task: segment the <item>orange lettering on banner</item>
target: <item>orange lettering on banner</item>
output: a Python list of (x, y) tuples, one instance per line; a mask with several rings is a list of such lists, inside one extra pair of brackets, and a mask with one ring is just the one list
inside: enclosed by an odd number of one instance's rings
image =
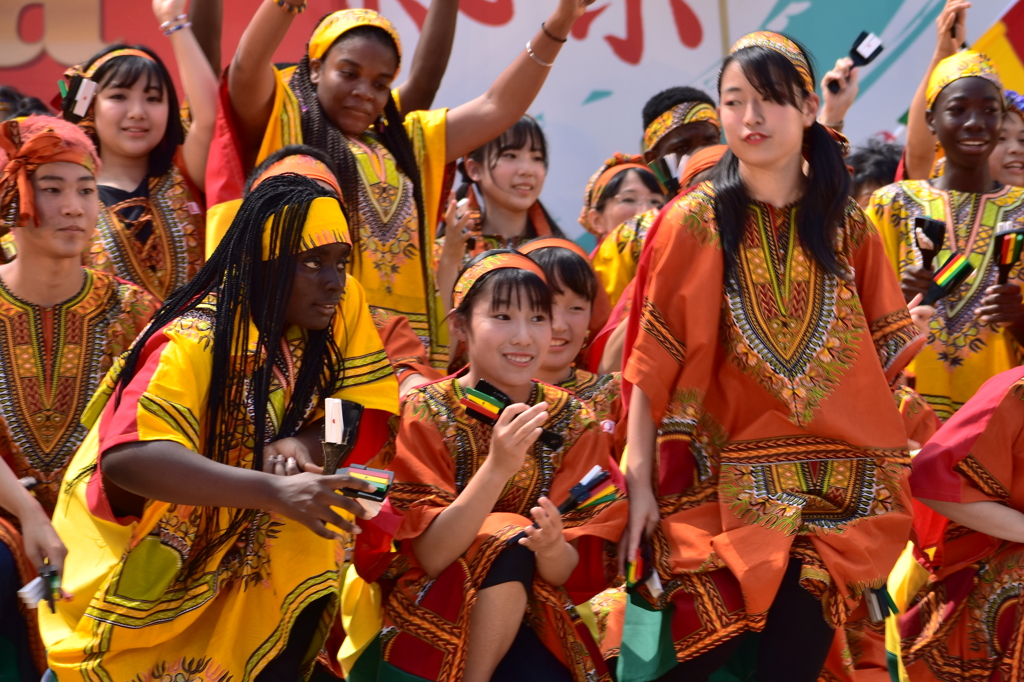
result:
[[(101, 36), (101, 0), (0, 0), (0, 68), (9, 68), (23, 65), (39, 57), (44, 51), (55, 60), (63, 64), (73, 64), (87, 58), (105, 46)], [(20, 34), (19, 25), (22, 11), (33, 5), (41, 5), (43, 10), (43, 35), (38, 41), (26, 42)]]

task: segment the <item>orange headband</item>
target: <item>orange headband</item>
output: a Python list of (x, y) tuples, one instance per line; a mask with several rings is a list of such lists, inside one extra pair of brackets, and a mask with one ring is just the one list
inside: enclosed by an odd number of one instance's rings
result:
[(503, 252), (487, 256), (465, 270), (459, 278), (455, 286), (453, 294), (453, 308), (457, 309), (479, 279), (488, 273), (496, 270), (509, 268), (526, 270), (536, 274), (546, 285), (547, 281), (542, 269), (534, 262), (525, 256), (518, 253), (507, 253)]
[(592, 176), (585, 190), (584, 203), (580, 213), (579, 222), (587, 231), (593, 233), (588, 216), (590, 209), (595, 208), (597, 203), (609, 182), (620, 173), (633, 169), (641, 169), (650, 170), (642, 162), (642, 157), (638, 155), (634, 156), (628, 156), (617, 152), (613, 157), (607, 159), (600, 170)]
[(269, 166), (253, 183), (251, 189), (255, 189), (260, 184), (268, 178), (288, 173), (304, 176), (314, 180), (320, 180), (331, 186), (338, 198), (342, 199), (342, 193), (336, 177), (324, 163), (312, 157), (302, 154), (295, 154), (283, 158)]
[(569, 240), (553, 237), (547, 237), (533, 240), (523, 245), (518, 248), (519, 253), (525, 255), (541, 249), (555, 247), (569, 250), (583, 258), (590, 265), (589, 255), (577, 244)]

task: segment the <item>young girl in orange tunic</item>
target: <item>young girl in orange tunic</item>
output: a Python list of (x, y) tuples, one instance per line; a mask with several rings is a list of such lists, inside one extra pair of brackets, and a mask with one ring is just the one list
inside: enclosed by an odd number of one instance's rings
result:
[(556, 238), (543, 238), (534, 240), (520, 247), (519, 252), (527, 255), (542, 268), (552, 293), (552, 341), (537, 375), (539, 379), (573, 392), (594, 412), (604, 433), (608, 434), (617, 461), (624, 445), (625, 432), (621, 399), (621, 372), (597, 374), (583, 369), (589, 339), (603, 327), (608, 315), (608, 300), (583, 249), (573, 242)]
[[(720, 114), (729, 148), (713, 178), (674, 203), (663, 217), (652, 248), (650, 283), (638, 314), (640, 331), (623, 375), (633, 385), (628, 421), (630, 521), (621, 556), (636, 558), (642, 539), (651, 542), (656, 579), (643, 582), (621, 625), (611, 618), (603, 646), (608, 656), (619, 655), (619, 679), (703, 680), (726, 660), (747, 631), (760, 631), (757, 680), (816, 681), (839, 629), (861, 605), (865, 590), (881, 585), (906, 542), (910, 527), (907, 441), (889, 386), (920, 342), (879, 239), (849, 195), (850, 180), (838, 145), (815, 118), (819, 103), (806, 51), (782, 35), (759, 31), (736, 43), (719, 74)], [(638, 657), (637, 625), (661, 619), (666, 640), (655, 660)]]
[[(564, 680), (600, 679), (606, 675), (603, 661), (572, 603), (589, 597), (572, 588), (576, 569), (586, 573), (589, 567), (578, 561), (584, 541), (617, 539), (625, 524), (625, 510), (620, 493), (605, 502), (560, 516), (556, 507), (593, 467), (609, 467), (609, 452), (593, 413), (574, 394), (533, 380), (551, 340), (551, 296), (540, 267), (519, 253), (495, 250), (475, 258), (456, 284), (452, 317), (453, 333), (467, 344), (471, 365), (463, 372), (411, 391), (404, 400), (391, 469), (396, 473), (390, 503), (405, 515), (395, 535), (409, 570), (399, 577), (386, 605), (382, 645), (381, 680)], [(512, 398), (493, 427), (470, 417), (465, 404), (467, 391), (483, 379)], [(564, 444), (555, 448), (538, 440), (542, 427), (564, 436)]]

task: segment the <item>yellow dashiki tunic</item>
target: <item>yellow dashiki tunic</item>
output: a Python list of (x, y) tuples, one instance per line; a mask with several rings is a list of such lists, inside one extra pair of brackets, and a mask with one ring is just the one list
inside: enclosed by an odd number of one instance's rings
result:
[(162, 302), (178, 288), (192, 279), (205, 262), (205, 215), (196, 193), (180, 169), (174, 165), (162, 176), (147, 179), (136, 191), (128, 192), (105, 186), (99, 186), (101, 202), (97, 233), (83, 259), (87, 266), (132, 282), (145, 289)]
[[(141, 518), (114, 517), (96, 466), (103, 451), (125, 442), (167, 440), (199, 453), (206, 431), (206, 402), (211, 379), (216, 295), (152, 335), (140, 358), (138, 373), (123, 391), (120, 406), (108, 399), (121, 365), (114, 366), (86, 415), (93, 427), (68, 469), (68, 480), (76, 483), (62, 489), (53, 524), (69, 549), (63, 584), (76, 598), (60, 602), (56, 615), (39, 608), (41, 628), (51, 667), (60, 679), (215, 682), (251, 680), (285, 648), (290, 630), (302, 609), (323, 597), (330, 599), (320, 627), (322, 636), (336, 609), (340, 566), (344, 559), (341, 543), (322, 539), (301, 524), (272, 512), (259, 511), (233, 541), (211, 555), (202, 574), (185, 584), (181, 570), (184, 559), (199, 549), (197, 539), (203, 528), (218, 522), (223, 529), (232, 510), (191, 507), (149, 499)], [(334, 324), (335, 338), (344, 354), (344, 383), (334, 396), (358, 402), (368, 409), (397, 412), (397, 384), (369, 315), (359, 285), (350, 278)], [(282, 340), (284, 370), (275, 369), (268, 406), (274, 434), (289, 400), (304, 348), (304, 333), (293, 326)], [(254, 428), (248, 412), (230, 419), (237, 427), (231, 465), (252, 469)], [(322, 414), (317, 408), (324, 396), (316, 396), (309, 406), (307, 421)], [(248, 362), (255, 360), (256, 329), (252, 328)]]
[[(965, 253), (975, 268), (975, 274), (949, 296), (937, 303), (926, 346), (907, 368), (916, 376), (916, 389), (930, 404), (940, 419), (948, 419), (991, 377), (1019, 364), (1019, 349), (1009, 330), (980, 326), (975, 319), (975, 313), (987, 287), (997, 283), (998, 266), (993, 261), (994, 236), (998, 223), (1005, 221), (1024, 227), (1024, 188), (1005, 186), (995, 192), (984, 194), (938, 190), (927, 181), (905, 181), (884, 187), (873, 195), (866, 213), (881, 232), (887, 255), (897, 273), (922, 263), (913, 228), (915, 217), (922, 216), (945, 221), (948, 233), (934, 264), (937, 269), (955, 251)], [(1019, 264), (1010, 273), (1009, 282), (1021, 283), (1021, 272)]]
[[(428, 360), (434, 367), (444, 369), (448, 362), (447, 328), (443, 322), (445, 315), (435, 286), (431, 248), (442, 202), (446, 197), (446, 128), (447, 108), (433, 111), (416, 111), (405, 115), (404, 126), (412, 143), (419, 169), (425, 216), (418, 216), (411, 181), (398, 169), (394, 158), (369, 130), (357, 139), (349, 139), (351, 152), (355, 155), (363, 190), (359, 207), (349, 207), (350, 230), (358, 229), (359, 249), (350, 260), (350, 271), (363, 286), (375, 320), (380, 328), (393, 316), (405, 315), (428, 351)], [(303, 143), (299, 103), (289, 84), (295, 67), (277, 71), (277, 85), (273, 112), (258, 155), (257, 164), (282, 146)]]
[(654, 223), (660, 210), (655, 208), (635, 216), (612, 230), (600, 244), (592, 259), (594, 269), (608, 294), (611, 306), (615, 306), (626, 287), (635, 276), (643, 247), (648, 231)]

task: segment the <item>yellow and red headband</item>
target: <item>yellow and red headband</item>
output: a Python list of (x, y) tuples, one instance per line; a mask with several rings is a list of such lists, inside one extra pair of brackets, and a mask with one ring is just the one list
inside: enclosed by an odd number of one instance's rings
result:
[(969, 77), (980, 77), (993, 83), (1002, 94), (1003, 87), (995, 65), (985, 54), (973, 51), (963, 51), (942, 60), (933, 71), (929, 79), (926, 91), (926, 106), (930, 111), (941, 91), (956, 80)]
[[(343, 213), (338, 199), (330, 197), (318, 197), (311, 203), (302, 232), (298, 253), (320, 246), (337, 243), (351, 244), (348, 232), (348, 225)], [(281, 256), (280, 251), (274, 249), (271, 243), (272, 227), (275, 218), (271, 217), (265, 223), (262, 236), (262, 260), (266, 261)], [(279, 243), (276, 249), (281, 249)], [(288, 211), (290, 206), (283, 210)]]
[(303, 154), (294, 154), (281, 159), (270, 166), (252, 184), (253, 191), (261, 183), (271, 177), (289, 173), (303, 176), (315, 180), (319, 180), (331, 186), (340, 200), (342, 192), (335, 176), (325, 164), (319, 160)]
[(620, 173), (633, 169), (639, 169), (650, 170), (642, 163), (643, 157), (638, 155), (630, 156), (617, 152), (614, 156), (606, 160), (602, 166), (590, 179), (585, 190), (584, 201), (578, 221), (588, 232), (594, 234), (589, 218), (590, 209), (595, 208), (608, 183)]
[(486, 274), (496, 270), (509, 268), (526, 270), (535, 274), (546, 283), (547, 281), (542, 269), (533, 261), (525, 256), (518, 253), (508, 253), (502, 252), (485, 257), (465, 270), (459, 278), (454, 287), (452, 304), (455, 309), (459, 307), (474, 285)]
[(373, 10), (363, 9), (347, 9), (337, 11), (324, 18), (314, 31), (308, 43), (307, 54), (310, 59), (321, 59), (331, 46), (346, 32), (360, 26), (373, 26), (384, 30), (394, 41), (401, 61), (402, 51), (401, 42), (397, 31), (389, 20)]
[[(95, 176), (100, 168), (100, 160), (93, 145), (79, 129), (68, 122), (44, 116), (33, 116), (21, 121), (15, 119), (0, 123), (0, 149), (7, 158), (0, 174), (0, 219), (10, 226), (38, 225), (31, 176), (42, 164), (58, 162), (71, 162), (82, 166)], [(67, 127), (65, 136), (57, 132), (63, 127)], [(7, 214), (16, 210), (16, 216)]]
[(802, 78), (804, 89), (810, 93), (815, 92), (815, 85), (811, 77), (811, 69), (806, 57), (797, 44), (788, 38), (780, 34), (768, 31), (757, 31), (749, 34), (741, 38), (735, 43), (730, 51), (730, 55), (734, 54), (740, 50), (755, 46), (770, 49), (783, 55), (792, 63)]
[(721, 130), (721, 124), (716, 109), (706, 102), (688, 101), (676, 105), (656, 118), (647, 128), (644, 135), (644, 148), (648, 150), (653, 148), (663, 137), (673, 130), (686, 124), (705, 121), (714, 125), (716, 129)]

